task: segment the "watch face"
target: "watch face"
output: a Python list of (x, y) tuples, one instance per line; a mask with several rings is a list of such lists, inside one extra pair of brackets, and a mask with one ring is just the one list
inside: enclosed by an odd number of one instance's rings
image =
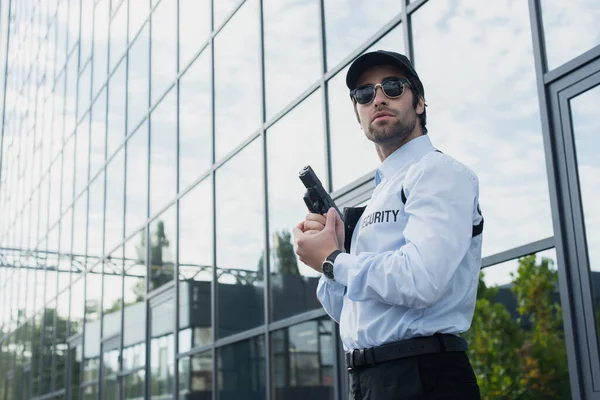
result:
[(332, 263), (328, 261), (325, 261), (322, 266), (324, 275), (330, 279), (334, 279), (333, 272), (333, 267), (334, 267)]

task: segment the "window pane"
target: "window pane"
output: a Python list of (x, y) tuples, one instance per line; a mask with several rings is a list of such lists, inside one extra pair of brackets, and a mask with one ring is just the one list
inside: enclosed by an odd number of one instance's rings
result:
[(146, 122), (127, 140), (126, 177), (126, 236), (128, 236), (142, 225), (147, 220), (148, 188), (148, 128)]
[(63, 154), (63, 167), (62, 190), (62, 211), (66, 210), (73, 202), (73, 190), (74, 170), (75, 152), (74, 154), (75, 146), (75, 140), (72, 135), (64, 147)]
[(150, 0), (129, 0), (129, 37), (131, 42), (141, 28), (143, 23), (147, 20), (149, 14), (150, 8)]
[(311, 400), (334, 399), (334, 365), (336, 344), (333, 333), (333, 321), (328, 318), (307, 322), (274, 332), (271, 337), (272, 367), (271, 372), (273, 385), (271, 397), (275, 400), (281, 400), (304, 397), (310, 393)]
[[(219, 320), (218, 336), (222, 337), (255, 327), (264, 323), (263, 291), (262, 284), (263, 277), (262, 256), (264, 252), (264, 215), (263, 186), (260, 178), (262, 169), (260, 141), (255, 140), (216, 172), (216, 185), (217, 261)], [(252, 169), (247, 166), (257, 166)]]
[(527, 3), (502, 0), (488, 4), (467, 2), (435, 1), (426, 4), (413, 16), (416, 68), (424, 84), (428, 118), (428, 129), (435, 147), (463, 162), (477, 173), (480, 186), (480, 202), (486, 225), (483, 246), (483, 257), (553, 235), (542, 137)]
[[(211, 29), (210, 24), (211, 20), (210, 15), (210, 8), (211, 0), (179, 0), (179, 44), (180, 70), (184, 69), (208, 38)], [(215, 8), (222, 2), (215, 2)]]
[(89, 271), (86, 276), (85, 317), (84, 344), (83, 381), (87, 382), (98, 379), (100, 362), (100, 342), (101, 326), (99, 317), (101, 310), (102, 264), (100, 263)]
[(126, 51), (127, 41), (127, 28), (128, 6), (128, 1), (122, 1), (116, 2), (113, 0), (112, 3), (113, 9), (116, 3), (121, 3), (110, 23), (110, 71), (112, 71), (119, 62)]
[(153, 215), (165, 207), (168, 203), (174, 199), (177, 191), (177, 92), (175, 87), (165, 96), (161, 102), (153, 111), (151, 115), (150, 144), (150, 215)]
[(124, 284), (124, 304), (123, 349), (123, 370), (127, 370), (145, 365), (145, 355), (146, 309), (145, 305), (146, 289), (146, 245), (147, 241), (146, 230), (144, 229), (137, 232), (125, 245)]
[(247, 0), (228, 24), (215, 38), (215, 103), (216, 149), (217, 159), (221, 158), (233, 149), (259, 128), (261, 121), (261, 89), (259, 19), (257, 0)]
[[(380, 163), (374, 144), (366, 138), (357, 120), (345, 81), (348, 66), (328, 81), (328, 96), (332, 169), (333, 191), (338, 190), (355, 180), (373, 171)], [(398, 25), (391, 31), (372, 46), (366, 52), (381, 49), (388, 49), (397, 51), (402, 53), (404, 48), (403, 29), (402, 25)]]
[(77, 346), (73, 348), (69, 348), (70, 366), (70, 398), (74, 400), (80, 400), (79, 392), (79, 388), (82, 381), (81, 378), (81, 369), (82, 353), (82, 349), (81, 345), (77, 345)]
[(212, 378), (213, 374), (212, 361), (212, 352), (204, 352), (193, 356), (184, 358), (179, 361), (179, 394), (180, 398), (189, 398), (208, 399), (212, 398)]
[(151, 50), (152, 64), (151, 68), (152, 74), (151, 90), (152, 94), (152, 104), (155, 104), (160, 97), (164, 94), (170, 84), (172, 84), (177, 74), (177, 0), (161, 0), (158, 4), (151, 17), (152, 52)]
[(263, 336), (253, 338), (218, 349), (218, 384), (219, 392), (218, 394), (220, 399), (234, 399), (261, 400), (266, 397), (265, 382), (265, 345)]
[(469, 343), (468, 355), (475, 371), (483, 398), (497, 397), (501, 392), (517, 397), (571, 399), (560, 294), (558, 287), (558, 274), (555, 262), (555, 250), (550, 250), (483, 269), (481, 274), (472, 326), (465, 337)]
[(78, 256), (85, 256), (86, 252), (87, 222), (87, 198), (88, 196), (86, 191), (75, 201), (73, 216), (74, 219), (73, 224), (73, 253)]
[(174, 344), (173, 329), (175, 321), (174, 316), (174, 298), (158, 305), (152, 309), (151, 344), (151, 394), (152, 398), (165, 398), (160, 396), (172, 394), (174, 390)]
[(600, 231), (597, 226), (600, 219), (600, 208), (597, 204), (598, 193), (600, 189), (600, 180), (597, 172), (600, 165), (600, 160), (596, 151), (598, 142), (597, 134), (600, 124), (596, 106), (600, 100), (600, 86), (596, 86), (570, 100), (571, 120), (575, 144), (577, 167), (583, 213), (586, 245), (588, 254), (593, 297), (592, 301), (596, 309), (595, 314), (597, 328), (600, 321), (600, 306), (597, 293), (600, 293), (599, 281), (600, 259)]
[(210, 48), (207, 48), (194, 62), (184, 74), (180, 80), (179, 121), (179, 186), (180, 191), (188, 187), (194, 180), (198, 178), (209, 169), (212, 162), (212, 102), (211, 69)]
[(109, 158), (120, 145), (121, 145), (125, 138), (126, 120), (125, 121), (127, 87), (126, 82), (127, 64), (124, 62), (119, 65), (117, 69), (111, 77), (109, 83), (108, 121), (107, 142), (107, 155)]
[(150, 291), (155, 289), (173, 280), (174, 275), (176, 251), (177, 247), (176, 242), (176, 207), (173, 205), (151, 222), (150, 227)]
[(220, 0), (218, 1), (213, 1), (213, 11), (215, 28), (221, 25), (226, 17), (233, 12), (236, 7), (242, 0)]
[(85, 304), (84, 289), (84, 277), (80, 275), (74, 275), (78, 280), (73, 283), (71, 289), (70, 312), (70, 322), (69, 337), (82, 331), (83, 327), (84, 309)]
[[(76, 139), (75, 171), (75, 194), (76, 196), (87, 186), (89, 179), (89, 157), (90, 135), (90, 124), (89, 113), (77, 128)], [(47, 199), (47, 197), (42, 197), (42, 199)]]
[(103, 255), (103, 239), (104, 203), (105, 191), (104, 172), (101, 172), (95, 180), (90, 184), (89, 195), (88, 235), (88, 241), (87, 254), (89, 257), (98, 258)]
[(106, 197), (105, 240), (105, 252), (110, 252), (123, 240), (124, 228), (124, 217), (125, 163), (124, 156), (126, 150), (122, 147), (108, 164), (106, 171), (107, 176), (106, 185)]
[(179, 205), (179, 328), (179, 352), (183, 353), (195, 347), (212, 342), (212, 327), (211, 312), (212, 308), (211, 284), (213, 276), (213, 236), (212, 187), (210, 179), (206, 179), (181, 198)]
[(149, 25), (145, 24), (140, 34), (130, 48), (129, 53), (128, 65), (129, 71), (127, 84), (128, 96), (127, 101), (128, 121), (127, 126), (128, 132), (132, 132), (138, 125), (145, 116), (149, 107), (149, 65), (150, 61), (149, 54)]
[(119, 349), (114, 349), (109, 351), (105, 351), (103, 354), (103, 369), (103, 400), (119, 399), (118, 388), (117, 373), (119, 370)]
[(110, 0), (99, 0), (96, 5), (94, 15), (94, 33), (93, 56), (93, 76), (94, 74), (92, 95), (94, 98), (107, 79), (108, 58), (108, 52)]
[(135, 400), (139, 399), (144, 398), (145, 374), (143, 370), (135, 373), (131, 375), (124, 377), (122, 381), (123, 393), (123, 400)]
[[(322, 94), (319, 89), (267, 131), (267, 156), (269, 199), (269, 223), (271, 286), (273, 321), (313, 309), (322, 307), (315, 295), (320, 274), (298, 260), (295, 253), (291, 231), (305, 216), (307, 211), (303, 198), (306, 189), (297, 177), (299, 172), (307, 165), (311, 166), (327, 190), (328, 182), (325, 172), (325, 161), (324, 152), (314, 150), (324, 148), (324, 140), (322, 118)], [(289, 152), (289, 143), (295, 143), (294, 152)]]
[(121, 304), (122, 298), (123, 280), (122, 276), (123, 266), (123, 247), (120, 247), (108, 256), (109, 257), (104, 264), (103, 287), (103, 296), (102, 300), (103, 310), (103, 337), (108, 338), (117, 333), (121, 332), (121, 312), (122, 308)]
[(552, 70), (600, 44), (600, 27), (597, 22), (600, 18), (600, 3), (594, 0), (581, 0), (570, 2), (566, 2), (554, 0), (541, 0), (541, 6), (545, 40), (545, 47), (547, 59), (548, 69)]
[(324, 8), (325, 12), (325, 23), (327, 55), (327, 63), (328, 69), (332, 69), (354, 50), (372, 36), (388, 22), (402, 12), (402, 3), (395, 0), (373, 0), (369, 2), (350, 2), (343, 0), (325, 0)]
[(107, 94), (106, 88), (105, 90), (104, 88), (92, 106), (90, 146), (90, 176), (92, 177), (96, 175), (100, 168), (104, 166), (106, 146), (106, 130)]
[[(84, 70), (80, 73), (78, 87), (78, 121), (87, 112), (90, 105), (91, 97), (91, 63), (88, 63)], [(82, 0), (85, 1), (92, 1), (90, 0)]]
[(322, 70), (319, 44), (320, 36), (320, 26), (319, 14), (320, 2), (316, 0), (310, 0), (299, 2), (292, 0), (266, 0), (263, 2), (264, 16), (265, 60), (265, 77), (267, 121), (303, 92), (312, 84), (318, 80), (319, 75)]

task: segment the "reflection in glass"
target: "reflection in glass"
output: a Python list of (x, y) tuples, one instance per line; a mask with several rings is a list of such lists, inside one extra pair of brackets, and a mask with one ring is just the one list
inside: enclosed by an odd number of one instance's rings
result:
[(87, 221), (87, 199), (88, 195), (86, 191), (74, 202), (73, 221), (73, 239), (72, 250), (75, 255), (85, 256), (86, 252)]
[(104, 213), (105, 209), (104, 204), (105, 190), (104, 171), (102, 171), (94, 181), (90, 184), (89, 195), (88, 233), (87, 253), (89, 257), (97, 258), (103, 256), (103, 231)]
[(264, 16), (265, 64), (265, 81), (267, 120), (273, 116), (298, 96), (317, 80), (322, 70), (320, 60), (320, 25), (319, 14), (320, 2), (316, 0), (307, 0), (299, 3), (293, 0), (264, 0), (263, 4)]
[(104, 88), (92, 106), (90, 137), (90, 176), (94, 177), (101, 167), (103, 167), (105, 161), (106, 141), (106, 137), (107, 131), (106, 127), (107, 97), (107, 92)]
[(535, 254), (484, 269), (480, 276), (476, 307), (471, 328), (465, 337), (469, 343), (468, 355), (475, 371), (483, 398), (496, 397), (499, 393), (521, 398), (527, 393), (527, 398), (571, 398), (569, 380), (557, 268), (554, 261), (556, 257), (554, 249), (541, 253)]
[(82, 349), (82, 345), (78, 344), (77, 346), (69, 348), (70, 368), (70, 398), (74, 400), (80, 399), (79, 393), (79, 389), (81, 382), (82, 384), (81, 377)]
[[(77, 129), (76, 136), (75, 174), (75, 197), (87, 186), (89, 179), (89, 157), (90, 135), (90, 119), (88, 114), (80, 124)], [(42, 197), (42, 199), (46, 199), (48, 197)]]
[(102, 299), (103, 315), (103, 338), (107, 338), (121, 331), (121, 313), (122, 289), (123, 253), (123, 248), (120, 247), (108, 256), (104, 264), (103, 281), (103, 295)]
[(147, 20), (149, 13), (151, 4), (149, 0), (129, 0), (129, 37), (130, 43), (141, 28), (143, 23)]
[(216, 151), (217, 159), (221, 158), (237, 146), (260, 127), (261, 119), (261, 91), (259, 17), (258, 1), (254, 0), (247, 0), (220, 33), (215, 37), (215, 84), (215, 107)]
[(105, 238), (104, 249), (105, 253), (113, 250), (123, 240), (124, 228), (124, 200), (125, 156), (125, 149), (121, 148), (113, 158), (107, 165), (106, 170), (106, 183), (105, 234)]
[(127, 28), (128, 6), (128, 1), (113, 1), (112, 2), (113, 13), (114, 11), (115, 5), (119, 4), (118, 9), (114, 15), (110, 23), (110, 65), (109, 70), (112, 71), (125, 53), (127, 44)]
[(172, 206), (151, 222), (150, 227), (150, 286), (149, 290), (151, 291), (173, 280), (175, 267), (175, 261), (177, 245), (176, 244), (176, 206)]
[(172, 298), (152, 308), (151, 324), (151, 361), (150, 365), (151, 375), (151, 394), (152, 398), (169, 395), (173, 393), (174, 387), (174, 361), (173, 357), (174, 349), (174, 338), (173, 334), (174, 318), (174, 299)]
[(118, 392), (117, 373), (119, 370), (119, 349), (112, 349), (103, 353), (103, 384), (102, 393), (103, 400), (109, 400), (118, 399)]
[(211, 299), (211, 285), (213, 274), (213, 245), (212, 200), (211, 179), (206, 179), (188, 192), (179, 202), (179, 347), (179, 352), (183, 353), (195, 347), (212, 342)]
[[(204, 43), (210, 33), (211, 26), (210, 9), (211, 0), (179, 0), (179, 44), (180, 70), (184, 69), (192, 58)], [(215, 3), (215, 8), (218, 8), (218, 4), (224, 3), (222, 0)]]
[(109, 21), (110, 13), (110, 4), (111, 0), (97, 0), (94, 12), (94, 23), (93, 27), (94, 31), (93, 44), (93, 88), (92, 97), (94, 97), (99, 90), (104, 84), (107, 78), (108, 58)]
[(186, 188), (196, 179), (210, 167), (212, 160), (212, 102), (211, 69), (210, 48), (206, 48), (202, 53), (193, 63), (180, 79), (179, 120), (179, 187), (180, 191)]
[[(132, 133), (146, 114), (149, 107), (149, 70), (150, 66), (149, 45), (149, 25), (145, 24), (141, 32), (129, 49), (129, 58), (128, 64), (129, 70), (127, 84), (128, 95), (127, 106), (127, 123), (128, 131)], [(136, 12), (130, 12), (130, 16), (136, 14)]]
[[(312, 309), (321, 307), (315, 295), (320, 274), (298, 261), (294, 250), (291, 231), (307, 214), (306, 206), (302, 199), (306, 189), (297, 178), (299, 172), (305, 165), (310, 165), (327, 189), (328, 181), (325, 172), (325, 161), (324, 152), (314, 150), (324, 148), (324, 139), (322, 117), (322, 91), (317, 90), (267, 131), (267, 153), (269, 204), (269, 224), (272, 309), (273, 321)], [(293, 152), (286, 151), (290, 143), (294, 143), (295, 148)], [(263, 266), (261, 257), (261, 270)]]
[(218, 1), (213, 1), (213, 5), (214, 25), (216, 27), (220, 26), (224, 21), (225, 18), (234, 11), (235, 7), (242, 1), (240, 0), (222, 0)]
[(180, 359), (179, 364), (179, 397), (183, 399), (188, 398), (208, 399), (212, 398), (212, 378), (213, 374), (212, 361), (212, 352), (204, 352), (193, 356)]
[(217, 385), (219, 389), (218, 398), (223, 399), (263, 400), (266, 396), (265, 381), (265, 349), (264, 336), (259, 336), (217, 349), (218, 381)]
[(166, 95), (158, 106), (151, 113), (150, 146), (150, 215), (153, 215), (160, 210), (165, 207), (167, 203), (175, 197), (177, 189), (177, 94), (176, 87)]
[(55, 321), (55, 336), (54, 349), (55, 363), (54, 368), (55, 372), (54, 376), (55, 388), (58, 389), (65, 387), (66, 368), (67, 364), (68, 348), (67, 343), (68, 331), (67, 327), (69, 319), (69, 289), (60, 294), (57, 301)]
[[(355, 180), (373, 171), (380, 163), (374, 144), (367, 139), (357, 119), (345, 80), (348, 68), (345, 68), (333, 77), (328, 83), (328, 100), (331, 150), (333, 191), (338, 190)], [(368, 49), (365, 52), (381, 49), (389, 49), (402, 53), (404, 49), (403, 29), (402, 25), (398, 25)]]
[(594, 0), (581, 0), (574, 2), (566, 2), (554, 0), (541, 0), (542, 19), (548, 70), (556, 68), (568, 61), (591, 49), (600, 43), (600, 28), (598, 24), (600, 17), (600, 3)]
[(140, 399), (144, 397), (145, 374), (143, 369), (133, 374), (126, 376), (122, 379), (123, 397), (124, 400), (136, 400)]
[(123, 350), (123, 370), (128, 370), (145, 365), (145, 343), (146, 309), (145, 305), (146, 289), (146, 267), (147, 253), (146, 242), (147, 244), (146, 230), (142, 229), (132, 236), (133, 237), (125, 243), (124, 280), (124, 303)]
[[(78, 120), (80, 120), (82, 115), (87, 112), (90, 105), (91, 97), (91, 63), (88, 63), (84, 70), (80, 73), (78, 85)], [(85, 1), (92, 1), (90, 0), (82, 0)]]
[[(483, 245), (483, 257), (553, 235), (536, 82), (527, 2), (515, 2), (503, 0), (487, 4), (480, 3), (440, 1), (428, 2), (415, 13), (412, 21), (416, 68), (424, 85), (427, 108), (427, 127), (434, 145), (473, 169), (479, 178), (481, 208), (486, 220)], [(536, 221), (523, 225), (523, 221)]]
[(56, 308), (56, 301), (51, 301), (44, 309), (42, 314), (43, 318), (41, 328), (41, 332), (42, 336), (41, 341), (42, 345), (41, 356), (41, 393), (48, 393), (52, 391), (52, 366), (54, 355), (54, 342), (55, 338), (54, 323)]
[(151, 67), (151, 82), (152, 104), (155, 104), (175, 78), (177, 73), (177, 0), (161, 0), (153, 11), (151, 18), (151, 44), (152, 48), (151, 55), (152, 62)]
[(600, 331), (600, 228), (600, 208), (597, 204), (598, 194), (600, 190), (600, 176), (598, 172), (600, 168), (600, 158), (597, 151), (599, 141), (597, 136), (600, 128), (600, 119), (597, 112), (597, 106), (600, 102), (600, 86), (596, 86), (570, 100), (571, 120), (575, 144), (577, 167), (582, 203), (586, 242), (588, 254), (592, 292), (594, 297), (592, 301), (596, 310), (595, 315), (599, 333)]
[(110, 157), (114, 152), (122, 143), (125, 137), (126, 121), (125, 119), (127, 87), (126, 82), (127, 64), (124, 62), (117, 67), (117, 69), (111, 77), (109, 83), (109, 92), (107, 132), (106, 144), (107, 150), (107, 157)]
[(325, 0), (324, 8), (325, 14), (325, 29), (328, 70), (333, 68), (361, 44), (373, 35), (388, 22), (402, 12), (402, 2), (391, 0), (373, 0), (369, 2), (350, 2), (343, 0)]
[(145, 123), (127, 140), (126, 173), (126, 214), (125, 218), (126, 228), (125, 236), (127, 237), (141, 226), (147, 220), (148, 188), (148, 148), (149, 134), (147, 124)]
[(272, 398), (281, 400), (304, 397), (310, 393), (311, 400), (333, 399), (335, 349), (336, 345), (333, 335), (333, 322), (329, 318), (307, 322), (274, 332), (271, 338), (273, 391)]
[(62, 188), (62, 196), (61, 203), (62, 201), (61, 211), (67, 210), (66, 209), (73, 204), (73, 187), (75, 154), (75, 140), (72, 135), (65, 145), (63, 152), (63, 165)]
[(84, 276), (78, 275), (73, 275), (75, 279), (80, 278), (72, 284), (71, 289), (70, 312), (69, 336), (79, 333), (83, 330), (83, 321), (85, 308), (84, 285)]
[(260, 260), (264, 252), (264, 218), (263, 185), (260, 178), (261, 153), (260, 140), (255, 140), (229, 161), (216, 171), (216, 217), (217, 263), (219, 319), (218, 336), (222, 337), (258, 326), (264, 322), (263, 291), (262, 285), (264, 269)]

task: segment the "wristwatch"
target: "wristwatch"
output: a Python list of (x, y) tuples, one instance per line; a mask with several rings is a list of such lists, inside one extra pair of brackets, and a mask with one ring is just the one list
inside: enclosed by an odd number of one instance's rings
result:
[(322, 266), (323, 274), (328, 278), (332, 280), (334, 280), (334, 263), (335, 259), (338, 255), (342, 253), (343, 252), (339, 250), (335, 250), (328, 256), (322, 264)]

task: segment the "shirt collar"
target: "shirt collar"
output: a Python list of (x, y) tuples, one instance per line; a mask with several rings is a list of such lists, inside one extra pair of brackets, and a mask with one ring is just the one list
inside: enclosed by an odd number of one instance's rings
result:
[(397, 171), (412, 161), (421, 159), (426, 154), (434, 150), (433, 146), (428, 135), (422, 135), (411, 140), (403, 145), (387, 157), (376, 170), (375, 179), (376, 186), (383, 180), (390, 177)]

